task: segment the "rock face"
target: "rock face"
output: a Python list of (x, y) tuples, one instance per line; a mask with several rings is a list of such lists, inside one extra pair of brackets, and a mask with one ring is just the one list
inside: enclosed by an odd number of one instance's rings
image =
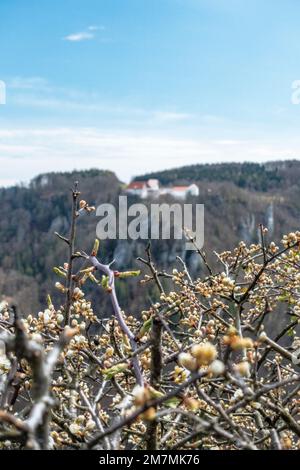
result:
[(55, 232), (57, 232), (62, 233), (67, 231), (69, 226), (67, 217), (59, 215), (60, 216), (55, 217), (50, 226), (49, 231), (50, 233)]
[(252, 243), (257, 240), (256, 239), (256, 227), (255, 214), (253, 213), (249, 213), (244, 216), (243, 216), (239, 225), (239, 233), (241, 240), (243, 240), (247, 243)]
[[(69, 189), (74, 181), (79, 181), (82, 197), (95, 206), (105, 202), (118, 206), (118, 198), (122, 191), (122, 185), (112, 172), (91, 170), (84, 172), (62, 173), (52, 173), (35, 178), (29, 187), (16, 187), (0, 189), (1, 212), (0, 225), (0, 267), (2, 274), (0, 294), (12, 295), (21, 302), (25, 313), (45, 304), (46, 296), (49, 292), (57, 303), (63, 299), (54, 289), (56, 279), (52, 267), (62, 265), (66, 260), (66, 246), (54, 236), (55, 230), (67, 236), (70, 222), (70, 196)], [(264, 167), (260, 166), (241, 168), (236, 165), (218, 165), (173, 170), (157, 176), (164, 183), (183, 184), (195, 180), (199, 188), (199, 196), (189, 198), (186, 203), (200, 203), (205, 205), (205, 232), (204, 249), (210, 262), (218, 269), (217, 258), (213, 253), (231, 249), (241, 240), (251, 243), (258, 242), (258, 227), (260, 223), (269, 227), (269, 237), (279, 242), (283, 233), (300, 229), (300, 190), (298, 183), (300, 176), (300, 162), (286, 162), (283, 166), (279, 162)], [(185, 240), (151, 240), (153, 257), (159, 269), (171, 272), (174, 267), (179, 268), (178, 256), (186, 263), (193, 276), (205, 273), (205, 268), (197, 252), (185, 251)], [(115, 269), (144, 268), (135, 258), (144, 256), (148, 240), (110, 240), (101, 242), (101, 259), (108, 262), (115, 258)], [(123, 307), (135, 313), (156, 297), (156, 290), (149, 292), (148, 285), (142, 286), (135, 279), (128, 282), (120, 281), (118, 288)], [(95, 213), (80, 220), (78, 227), (77, 248), (89, 251), (96, 235), (97, 217)], [(101, 291), (87, 286), (89, 296), (93, 297), (99, 308), (98, 314), (102, 315), (109, 308)], [(166, 197), (154, 202), (178, 202)], [(128, 199), (128, 204), (142, 202), (133, 197)], [(150, 221), (149, 217), (141, 222), (141, 228)], [(151, 201), (144, 200), (149, 211)]]
[(274, 205), (273, 200), (267, 208), (266, 219), (266, 226), (268, 227), (269, 231), (270, 234), (273, 235), (275, 226), (274, 211)]

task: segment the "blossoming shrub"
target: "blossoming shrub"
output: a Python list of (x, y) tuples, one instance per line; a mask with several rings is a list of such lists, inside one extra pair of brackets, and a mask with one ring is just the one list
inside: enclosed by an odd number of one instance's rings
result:
[[(300, 383), (297, 328), (300, 318), (300, 232), (291, 233), (283, 237), (281, 248), (266, 241), (267, 231), (261, 227), (261, 243), (248, 246), (242, 242), (232, 251), (219, 254), (220, 271), (213, 273), (203, 256), (208, 274), (193, 280), (183, 261), (179, 259), (180, 268), (167, 273), (158, 271), (152, 262), (150, 249), (144, 263), (150, 272), (140, 281), (143, 296), (143, 284), (156, 283), (158, 295), (157, 302), (135, 317), (122, 311), (118, 303), (115, 285), (138, 272), (120, 273), (100, 263), (97, 241), (90, 256), (80, 252), (72, 253), (83, 265), (76, 271), (70, 271), (70, 260), (54, 270), (60, 278), (55, 286), (70, 299), (69, 316), (65, 302), (56, 307), (48, 297), (47, 309), (34, 315), (19, 319), (18, 311), (5, 303), (1, 303), (0, 324), (0, 447), (8, 449), (30, 448), (69, 449), (272, 449), (298, 449), (300, 441)], [(99, 303), (93, 306), (85, 296), (86, 283), (92, 283), (99, 292)], [(112, 310), (99, 318), (103, 295), (111, 296)], [(269, 331), (265, 325), (281, 323), (283, 318), (284, 327)]]

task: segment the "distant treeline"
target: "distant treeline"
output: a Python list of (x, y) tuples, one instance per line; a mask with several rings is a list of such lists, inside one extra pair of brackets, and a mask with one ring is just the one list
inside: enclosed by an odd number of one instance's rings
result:
[(300, 177), (300, 161), (293, 160), (284, 162), (270, 162), (262, 164), (248, 162), (242, 163), (201, 164), (192, 165), (156, 172), (148, 173), (144, 175), (136, 177), (135, 180), (140, 180), (152, 178), (156, 178), (160, 180), (161, 184), (166, 185), (176, 182), (181, 183), (196, 181), (231, 182), (241, 188), (246, 188), (264, 192), (279, 186), (287, 186), (291, 183), (295, 183), (295, 171)]

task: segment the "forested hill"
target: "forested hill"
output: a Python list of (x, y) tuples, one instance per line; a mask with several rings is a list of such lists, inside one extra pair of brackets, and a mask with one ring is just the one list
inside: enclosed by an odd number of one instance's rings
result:
[[(102, 202), (115, 202), (119, 192), (120, 182), (113, 173), (96, 169), (84, 171), (65, 173), (54, 173), (44, 174), (34, 178), (28, 186), (18, 186), (0, 189), (1, 218), (0, 223), (0, 301), (2, 293), (18, 300), (27, 310), (31, 308), (36, 309), (44, 302), (47, 292), (55, 292), (53, 287), (55, 279), (52, 268), (66, 261), (66, 248), (53, 233), (58, 232), (67, 236), (70, 225), (71, 201), (71, 189), (75, 181), (78, 181), (83, 198), (98, 206)], [(78, 231), (78, 248), (87, 249), (95, 237), (95, 219), (87, 217), (84, 224), (80, 224)], [(103, 251), (108, 247), (104, 246)]]
[(166, 185), (171, 183), (204, 182), (231, 182), (241, 188), (264, 192), (273, 189), (286, 188), (291, 185), (298, 184), (300, 175), (300, 161), (294, 160), (281, 162), (270, 162), (263, 164), (245, 162), (245, 163), (200, 164), (181, 167), (158, 172), (148, 173), (144, 175), (135, 177), (135, 180), (142, 180), (152, 178), (156, 178), (160, 180), (161, 184)]
[[(92, 170), (66, 173), (51, 173), (38, 176), (27, 186), (17, 186), (0, 190), (1, 217), (0, 222), (0, 301), (2, 294), (11, 297), (22, 305), (22, 309), (29, 313), (44, 305), (47, 293), (51, 293), (58, 302), (60, 293), (55, 293), (54, 285), (57, 280), (52, 269), (66, 261), (66, 246), (54, 235), (55, 231), (67, 236), (70, 224), (71, 186), (78, 180), (83, 199), (96, 206), (104, 202), (116, 204), (123, 185), (111, 171)], [(265, 165), (249, 164), (196, 165), (145, 175), (136, 179), (157, 177), (163, 185), (196, 181), (201, 194), (192, 201), (205, 204), (205, 240), (204, 249), (208, 253), (230, 249), (241, 240), (252, 243), (258, 241), (258, 225), (261, 223), (269, 227), (269, 237), (279, 241), (283, 233), (300, 229), (300, 161), (269, 163)], [(171, 271), (176, 265), (176, 255), (182, 256), (194, 275), (203, 269), (198, 255), (194, 252), (186, 252), (184, 241), (152, 241), (153, 257), (162, 269)], [(145, 241), (103, 241), (101, 248), (102, 259), (106, 261), (116, 260), (116, 269), (140, 268), (136, 258), (144, 255)], [(155, 293), (147, 291), (147, 285), (142, 288), (135, 279), (128, 282), (119, 282), (118, 287), (122, 306), (134, 313), (155, 297)], [(96, 235), (97, 215), (93, 213), (79, 222), (77, 248), (88, 251)], [(105, 302), (101, 293), (94, 290), (100, 316), (105, 313)], [(211, 259), (216, 262), (214, 255), (209, 253)]]

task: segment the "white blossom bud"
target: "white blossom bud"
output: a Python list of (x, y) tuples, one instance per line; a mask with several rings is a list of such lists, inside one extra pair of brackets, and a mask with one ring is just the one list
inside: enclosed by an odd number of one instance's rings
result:
[(213, 375), (217, 377), (223, 374), (225, 370), (225, 366), (223, 362), (219, 360), (214, 360), (211, 364), (209, 368), (209, 370)]

